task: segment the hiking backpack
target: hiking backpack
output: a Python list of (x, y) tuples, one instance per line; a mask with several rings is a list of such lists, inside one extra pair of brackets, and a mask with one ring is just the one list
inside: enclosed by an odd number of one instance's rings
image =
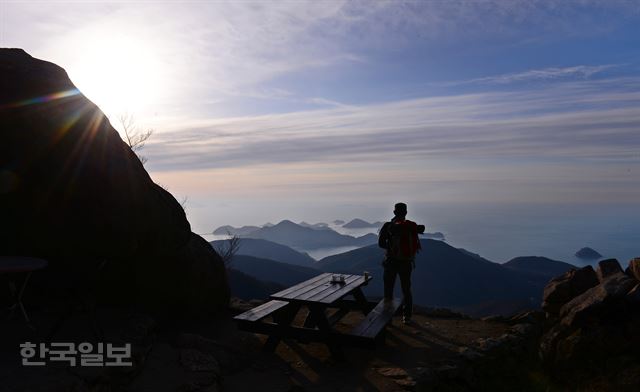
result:
[(417, 238), (417, 227), (415, 223), (408, 220), (403, 220), (405, 221), (391, 222), (387, 225), (389, 238), (388, 247), (388, 256), (397, 260), (404, 260), (409, 261), (414, 259), (416, 254), (420, 248), (420, 244)]

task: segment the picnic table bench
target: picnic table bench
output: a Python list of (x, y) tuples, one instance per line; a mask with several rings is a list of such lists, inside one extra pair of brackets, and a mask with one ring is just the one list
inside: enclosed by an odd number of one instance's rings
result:
[[(273, 352), (282, 338), (292, 338), (305, 342), (324, 342), (334, 356), (342, 357), (342, 346), (373, 348), (384, 339), (384, 330), (401, 305), (401, 299), (383, 299), (378, 302), (368, 301), (360, 288), (371, 280), (359, 275), (344, 275), (344, 282), (332, 282), (332, 273), (323, 273), (313, 278), (271, 295), (271, 300), (261, 305), (234, 317), (240, 329), (269, 336), (263, 348)], [(365, 315), (365, 319), (348, 332), (337, 331), (333, 326), (351, 311), (359, 311)], [(294, 321), (298, 313), (303, 307), (309, 311), (302, 325), (295, 325)], [(336, 309), (331, 315), (326, 314), (329, 308)], [(344, 298), (350, 296), (354, 299)]]

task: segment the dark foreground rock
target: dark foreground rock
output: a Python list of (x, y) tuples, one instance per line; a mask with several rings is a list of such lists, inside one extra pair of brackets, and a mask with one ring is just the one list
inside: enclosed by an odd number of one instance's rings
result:
[(596, 271), (599, 281), (602, 282), (609, 277), (615, 274), (622, 273), (623, 271), (617, 259), (608, 259), (599, 261), (597, 271)]
[[(639, 282), (621, 273), (607, 277), (601, 284), (590, 289), (573, 299), (562, 307), (560, 311), (560, 315), (561, 323), (568, 326), (577, 326), (585, 323), (596, 316), (600, 316), (599, 312), (606, 311), (605, 307), (610, 304), (612, 306), (624, 299), (625, 295)], [(633, 311), (633, 309), (628, 310)]]
[(628, 267), (625, 271), (629, 276), (633, 277), (638, 280), (640, 280), (640, 258), (634, 258), (629, 262), (629, 266)]
[[(558, 313), (548, 311), (545, 332), (540, 341), (539, 352), (550, 374), (560, 385), (573, 390), (624, 391), (635, 391), (640, 389), (640, 336), (637, 332), (640, 327), (640, 282), (632, 276), (623, 273), (616, 260), (609, 260), (600, 264), (598, 275), (603, 278), (600, 283), (576, 296), (563, 305)], [(558, 282), (554, 279), (547, 287), (551, 289)]]
[(554, 314), (558, 314), (562, 306), (572, 299), (598, 284), (597, 274), (591, 266), (587, 266), (580, 269), (572, 269), (565, 273), (551, 280), (544, 289), (542, 307), (547, 313)]
[(28, 295), (39, 293), (44, 299), (54, 294), (84, 296), (86, 292), (78, 292), (80, 286), (92, 288), (103, 302), (145, 301), (156, 306), (163, 306), (163, 300), (170, 294), (172, 303), (208, 311), (225, 304), (229, 296), (222, 261), (204, 240), (192, 234), (183, 209), (171, 194), (153, 182), (138, 158), (122, 140), (100, 109), (78, 91), (62, 68), (54, 64), (36, 59), (19, 49), (0, 49), (0, 229), (0, 246), (3, 254), (40, 257), (49, 260), (49, 268), (35, 274)]

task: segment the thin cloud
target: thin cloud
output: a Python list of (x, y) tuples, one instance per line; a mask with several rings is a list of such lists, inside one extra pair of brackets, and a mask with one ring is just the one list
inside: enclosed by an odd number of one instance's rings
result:
[(348, 162), (385, 160), (408, 163), (428, 158), (460, 156), (488, 159), (517, 157), (531, 159), (635, 159), (640, 145), (640, 94), (636, 88), (640, 83), (639, 79), (627, 79), (621, 87), (620, 80), (574, 82), (562, 88), (558, 86), (515, 92), (498, 92), (427, 98), (374, 105), (347, 107), (274, 115), (198, 121), (194, 127), (188, 126), (158, 135), (145, 151), (153, 170), (190, 170), (283, 163), (342, 161)]
[(342, 108), (348, 108), (351, 106), (337, 101), (324, 98), (320, 97), (314, 97), (306, 100), (309, 103), (316, 105), (333, 107)]
[(488, 85), (493, 84), (502, 85), (522, 82), (539, 81), (565, 80), (582, 79), (588, 79), (607, 70), (623, 66), (619, 64), (607, 64), (603, 65), (580, 65), (568, 67), (555, 67), (533, 70), (529, 70), (522, 72), (510, 73), (471, 79), (470, 80), (433, 83), (440, 86), (452, 86), (471, 85), (475, 84), (482, 85)]
[(503, 84), (533, 80), (548, 80), (572, 78), (589, 78), (596, 74), (601, 73), (606, 70), (620, 66), (615, 64), (608, 64), (595, 66), (581, 65), (570, 67), (559, 68), (555, 67), (536, 70), (530, 70), (525, 72), (508, 74), (497, 76), (476, 79), (470, 82), (485, 83), (492, 83)]

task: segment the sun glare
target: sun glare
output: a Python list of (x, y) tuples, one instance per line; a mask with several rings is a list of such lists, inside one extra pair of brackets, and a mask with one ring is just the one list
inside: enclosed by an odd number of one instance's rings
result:
[(153, 50), (150, 43), (141, 41), (124, 36), (109, 36), (105, 37), (87, 37), (81, 56), (77, 57), (77, 62), (69, 67), (69, 75), (81, 92), (99, 106), (106, 115), (111, 118), (113, 123), (117, 128), (117, 121), (113, 121), (117, 117), (126, 113), (136, 115), (149, 111), (153, 111), (153, 105), (166, 82), (162, 76), (163, 64)]

